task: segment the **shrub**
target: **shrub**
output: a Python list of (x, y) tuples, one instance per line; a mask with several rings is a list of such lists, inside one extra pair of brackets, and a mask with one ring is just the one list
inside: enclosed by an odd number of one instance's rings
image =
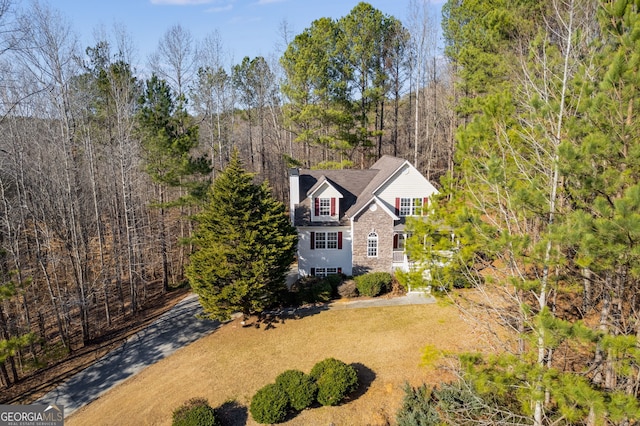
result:
[(332, 299), (333, 289), (329, 281), (321, 280), (319, 283), (311, 287), (310, 291), (312, 302), (327, 302)]
[(347, 280), (340, 285), (337, 290), (340, 297), (345, 298), (352, 298), (358, 296), (358, 291), (356, 287), (356, 284), (354, 280)]
[(438, 414), (436, 405), (432, 399), (431, 390), (425, 383), (415, 388), (406, 383), (404, 389), (405, 393), (402, 406), (396, 415), (396, 419), (398, 426), (426, 425), (432, 425), (441, 424), (441, 420)]
[(338, 295), (338, 288), (343, 281), (344, 279), (344, 275), (342, 274), (333, 274), (325, 277), (324, 280), (325, 281), (329, 283), (332, 289), (332, 296), (335, 296), (334, 297)]
[(322, 302), (326, 302), (330, 300), (333, 292), (330, 282), (314, 277), (305, 277), (295, 282), (292, 286), (291, 291), (297, 294), (297, 300), (299, 304)]
[(407, 288), (402, 284), (398, 278), (394, 275), (393, 280), (392, 278), (391, 286), (390, 290), (391, 294), (398, 296), (405, 295), (407, 292)]
[(373, 272), (355, 277), (356, 286), (360, 294), (366, 296), (375, 297), (385, 292), (389, 291), (392, 278), (391, 274), (386, 272)]
[(317, 401), (324, 406), (337, 405), (349, 394), (353, 392), (357, 387), (358, 383), (357, 371), (353, 367), (342, 362), (334, 358), (328, 358), (319, 362), (313, 367), (310, 375), (315, 379), (318, 387)]
[(406, 383), (404, 390), (405, 394), (402, 407), (396, 414), (397, 426), (449, 424), (468, 424), (485, 423), (488, 418), (492, 419), (492, 424), (527, 424), (527, 415), (521, 412), (522, 407), (519, 403), (512, 404), (512, 393), (501, 396), (492, 392), (481, 394), (469, 383), (456, 382), (452, 383), (442, 383), (436, 388), (431, 388), (424, 384), (415, 389)]
[(285, 420), (287, 414), (289, 409), (289, 399), (284, 389), (272, 383), (265, 386), (257, 391), (251, 401), (250, 408), (250, 412), (253, 418), (256, 422), (264, 424), (279, 423)]
[(219, 423), (216, 421), (214, 409), (210, 406), (207, 400), (203, 398), (192, 398), (176, 409), (173, 413), (173, 419), (172, 426), (215, 426)]
[(292, 408), (298, 411), (303, 410), (311, 405), (315, 401), (317, 390), (317, 386), (314, 380), (309, 376), (298, 370), (287, 370), (279, 375), (276, 379), (275, 383), (285, 391), (289, 399), (289, 402)]
[(310, 373), (310, 375), (313, 379), (317, 381), (322, 374), (329, 370), (342, 367), (346, 365), (343, 361), (338, 360), (334, 358), (327, 358), (321, 361), (320, 361), (314, 365)]

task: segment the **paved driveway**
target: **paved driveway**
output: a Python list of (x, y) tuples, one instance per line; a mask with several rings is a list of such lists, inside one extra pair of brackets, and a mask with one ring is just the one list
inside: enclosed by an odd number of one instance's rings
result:
[(150, 325), (129, 338), (124, 345), (107, 354), (91, 366), (80, 372), (38, 400), (34, 404), (50, 404), (63, 405), (66, 417), (78, 409), (96, 399), (109, 389), (158, 361), (170, 355), (178, 349), (185, 346), (214, 331), (220, 324), (215, 321), (198, 319), (194, 316), (203, 311), (195, 294), (190, 294)]

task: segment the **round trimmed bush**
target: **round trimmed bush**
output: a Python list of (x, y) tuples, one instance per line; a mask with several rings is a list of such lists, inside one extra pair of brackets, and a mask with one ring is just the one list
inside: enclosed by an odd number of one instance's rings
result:
[(301, 411), (310, 406), (315, 401), (317, 390), (317, 386), (314, 380), (308, 375), (298, 370), (287, 370), (279, 375), (275, 381), (276, 385), (280, 386), (286, 393), (289, 399), (290, 406), (297, 411)]
[(317, 400), (321, 405), (330, 406), (339, 404), (343, 399), (357, 388), (358, 382), (357, 372), (353, 367), (341, 361), (334, 358), (328, 358), (314, 365), (310, 374), (316, 381), (318, 388)]
[(373, 272), (355, 277), (356, 285), (357, 289), (360, 294), (365, 296), (374, 297), (389, 291), (391, 286), (392, 278), (391, 274), (386, 272)]
[(215, 426), (219, 423), (216, 421), (214, 409), (210, 406), (207, 400), (203, 398), (192, 398), (174, 411), (173, 416), (172, 426)]
[(347, 364), (340, 360), (333, 358), (327, 358), (321, 361), (320, 361), (313, 366), (310, 375), (313, 379), (317, 381), (322, 374), (326, 371), (337, 368), (341, 368)]
[(273, 383), (265, 386), (257, 391), (251, 401), (250, 408), (250, 412), (254, 420), (259, 423), (264, 424), (280, 423), (285, 420), (289, 409), (289, 399), (284, 389)]

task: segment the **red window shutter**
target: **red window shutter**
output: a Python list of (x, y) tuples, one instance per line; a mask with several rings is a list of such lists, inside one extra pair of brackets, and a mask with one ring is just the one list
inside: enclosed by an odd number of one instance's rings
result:
[(342, 232), (338, 232), (338, 239), (337, 243), (338, 245), (338, 249), (342, 249), (342, 244), (343, 234)]
[(398, 249), (399, 238), (398, 234), (394, 234), (393, 239), (393, 249)]
[(339, 267), (337, 269), (338, 274), (342, 274), (342, 269), (343, 268)]
[(425, 215), (427, 212), (428, 201), (428, 197), (424, 197), (423, 199), (422, 206), (422, 215)]
[(311, 250), (315, 249), (315, 232), (310, 232), (310, 248)]
[(336, 212), (336, 200), (335, 198), (331, 198), (331, 216), (335, 216)]
[(316, 268), (310, 268), (310, 274), (311, 276), (315, 276), (315, 272)]
[(395, 211), (396, 215), (399, 215), (400, 213), (400, 198), (396, 198), (395, 201)]
[(314, 200), (314, 204), (315, 216), (319, 216), (320, 210), (320, 202), (319, 198), (315, 198)]

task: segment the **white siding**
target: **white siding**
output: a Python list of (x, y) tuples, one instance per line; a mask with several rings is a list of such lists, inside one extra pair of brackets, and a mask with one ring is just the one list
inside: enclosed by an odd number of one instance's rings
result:
[(385, 204), (390, 211), (395, 212), (395, 198), (422, 198), (427, 197), (431, 198), (433, 195), (438, 193), (437, 189), (425, 178), (422, 175), (419, 171), (409, 164), (406, 164), (382, 186), (378, 190), (376, 194)]
[[(324, 267), (334, 267), (341, 268), (343, 273), (347, 275), (352, 275), (352, 241), (350, 227), (306, 227), (304, 228), (298, 228), (299, 232), (298, 247), (298, 273), (300, 277), (306, 276), (310, 275), (311, 268)], [(310, 247), (311, 240), (310, 239), (311, 232), (342, 232), (342, 249), (337, 249), (325, 250), (317, 249), (311, 250)]]
[(328, 198), (342, 198), (342, 194), (331, 185), (326, 182), (312, 194), (313, 197)]
[[(311, 220), (314, 221), (318, 220), (323, 221), (332, 221), (336, 222), (339, 220), (340, 202), (341, 202), (342, 194), (338, 191), (331, 185), (325, 181), (311, 196)], [(315, 216), (315, 198), (326, 198), (330, 199), (332, 198), (336, 200), (335, 215), (333, 216)]]

